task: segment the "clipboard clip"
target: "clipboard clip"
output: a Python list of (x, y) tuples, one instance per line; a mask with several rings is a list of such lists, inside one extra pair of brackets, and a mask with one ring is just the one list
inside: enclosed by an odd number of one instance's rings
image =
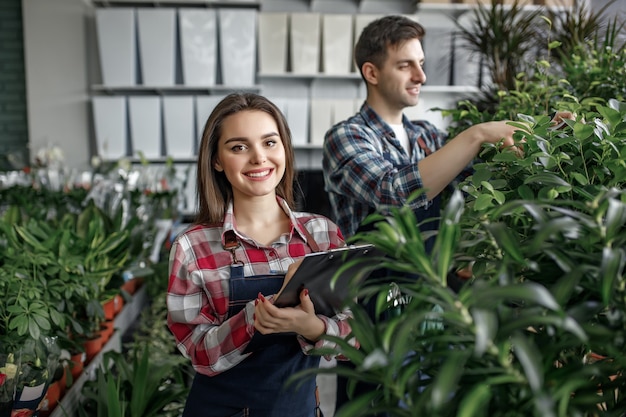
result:
[(244, 265), (243, 261), (238, 260), (236, 254), (235, 250), (241, 246), (233, 230), (229, 230), (224, 233), (224, 238), (223, 249), (228, 251), (231, 253), (232, 261), (232, 265), (236, 265), (238, 264), (242, 266)]

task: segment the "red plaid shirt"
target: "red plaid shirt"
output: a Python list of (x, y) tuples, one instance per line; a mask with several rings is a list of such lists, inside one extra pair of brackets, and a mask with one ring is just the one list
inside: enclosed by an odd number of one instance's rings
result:
[[(254, 300), (250, 301), (240, 312), (231, 317), (228, 316), (230, 270), (232, 262), (231, 253), (223, 249), (224, 233), (229, 230), (234, 230), (241, 244), (236, 251), (237, 259), (244, 262), (244, 276), (263, 275), (286, 271), (288, 266), (312, 251), (301, 228), (301, 221), (316, 241), (321, 251), (346, 246), (338, 227), (325, 217), (308, 213), (292, 212), (283, 199), (277, 199), (291, 220), (291, 230), (269, 246), (264, 246), (235, 230), (232, 204), (228, 209), (222, 225), (212, 227), (208, 226), (194, 225), (177, 237), (171, 248), (169, 266), (170, 273), (167, 299), (168, 313), (168, 325), (176, 339), (178, 349), (191, 360), (196, 371), (210, 376), (226, 371), (245, 359), (249, 354), (242, 354), (254, 332)], [(348, 310), (331, 318), (319, 316), (325, 322), (326, 334), (343, 337), (351, 333), (348, 320), (351, 316)], [(315, 347), (329, 346), (329, 341), (320, 340), (313, 346), (302, 337), (298, 337), (304, 353)]]

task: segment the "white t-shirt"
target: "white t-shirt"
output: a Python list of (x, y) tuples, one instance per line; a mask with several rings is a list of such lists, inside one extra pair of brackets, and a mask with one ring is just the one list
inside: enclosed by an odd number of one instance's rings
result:
[(396, 139), (400, 142), (402, 146), (406, 151), (407, 155), (411, 156), (411, 149), (407, 132), (402, 124), (390, 124), (390, 126), (393, 130), (395, 134)]

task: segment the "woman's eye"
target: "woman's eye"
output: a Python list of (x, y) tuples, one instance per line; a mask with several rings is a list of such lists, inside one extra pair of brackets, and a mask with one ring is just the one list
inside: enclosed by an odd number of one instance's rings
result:
[(231, 150), (234, 152), (241, 152), (245, 150), (247, 148), (244, 145), (240, 144), (232, 147)]
[(276, 146), (277, 142), (278, 141), (271, 139), (273, 140), (270, 140), (266, 141), (266, 146), (271, 147), (272, 147)]

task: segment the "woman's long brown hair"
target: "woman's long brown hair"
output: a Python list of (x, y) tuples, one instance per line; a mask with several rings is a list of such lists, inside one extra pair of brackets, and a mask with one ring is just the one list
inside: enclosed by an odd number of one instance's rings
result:
[(223, 172), (218, 172), (214, 167), (223, 122), (227, 117), (242, 111), (262, 111), (269, 114), (275, 120), (282, 143), (285, 150), (285, 172), (276, 189), (276, 194), (286, 200), (290, 207), (294, 207), (293, 187), (295, 176), (295, 160), (290, 130), (283, 114), (271, 101), (260, 95), (252, 93), (232, 93), (224, 98), (215, 108), (210, 115), (205, 125), (198, 154), (196, 191), (199, 210), (194, 223), (201, 224), (222, 223), (226, 209), (233, 197), (232, 188)]

